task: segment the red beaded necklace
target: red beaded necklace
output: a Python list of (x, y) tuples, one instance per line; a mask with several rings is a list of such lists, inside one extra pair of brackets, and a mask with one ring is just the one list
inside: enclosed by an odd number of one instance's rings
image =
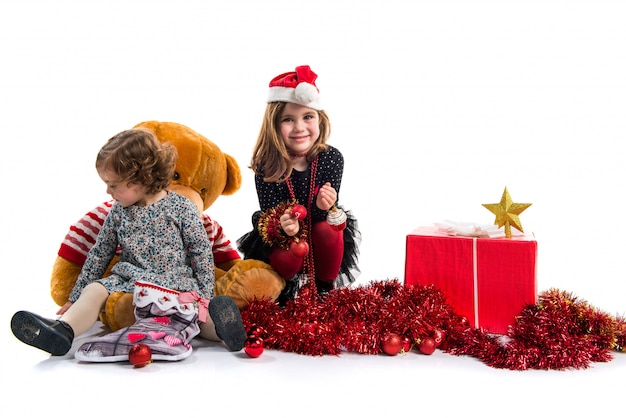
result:
[[(306, 206), (307, 211), (309, 215), (305, 219), (301, 239), (308, 239), (308, 234), (312, 229), (312, 212), (313, 202), (316, 192), (316, 178), (318, 162), (318, 156), (311, 162), (310, 169), (310, 177), (308, 199)], [(304, 261), (304, 270), (309, 279), (314, 279), (315, 275), (313, 259), (313, 246), (309, 239), (309, 251)], [(297, 202), (291, 179), (289, 176), (286, 181), (290, 196), (293, 201)]]
[(292, 159), (306, 157), (308, 154), (308, 152), (303, 152), (305, 153), (299, 153), (295, 154), (293, 153), (289, 153), (289, 154)]

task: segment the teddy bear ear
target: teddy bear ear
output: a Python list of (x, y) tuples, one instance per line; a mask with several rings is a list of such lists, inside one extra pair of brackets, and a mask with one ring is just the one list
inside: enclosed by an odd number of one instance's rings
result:
[(225, 186), (222, 195), (232, 195), (241, 188), (242, 182), (242, 176), (239, 164), (237, 162), (233, 157), (228, 154), (224, 153), (224, 157), (226, 162), (227, 170), (227, 178)]

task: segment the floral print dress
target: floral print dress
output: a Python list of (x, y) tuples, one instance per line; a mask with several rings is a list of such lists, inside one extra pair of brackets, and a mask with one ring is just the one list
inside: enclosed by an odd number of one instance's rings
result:
[[(171, 289), (184, 292), (192, 291), (207, 299), (213, 298), (214, 290), (214, 266), (211, 244), (196, 206), (187, 198), (168, 190), (166, 197), (150, 205), (122, 207), (118, 202), (114, 204), (99, 233), (96, 242), (89, 252), (85, 263), (69, 298), (73, 302), (77, 300), (85, 286), (95, 281), (101, 283), (110, 292), (134, 292), (135, 281), (149, 282)], [(119, 246), (120, 252), (119, 259), (113, 268), (110, 276), (102, 277)]]

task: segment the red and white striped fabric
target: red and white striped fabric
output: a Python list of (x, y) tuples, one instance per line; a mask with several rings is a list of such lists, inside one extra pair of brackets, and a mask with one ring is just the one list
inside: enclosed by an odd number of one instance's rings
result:
[[(109, 213), (114, 201), (110, 200), (99, 205), (87, 213), (77, 222), (71, 226), (62, 243), (58, 252), (58, 256), (76, 264), (80, 265), (84, 264), (88, 252), (95, 243), (99, 232), (105, 220)], [(214, 261), (217, 264), (241, 258), (239, 254), (231, 242), (225, 235), (221, 226), (215, 221), (210, 218), (207, 214), (203, 213), (202, 218), (204, 227), (211, 242), (213, 251)]]

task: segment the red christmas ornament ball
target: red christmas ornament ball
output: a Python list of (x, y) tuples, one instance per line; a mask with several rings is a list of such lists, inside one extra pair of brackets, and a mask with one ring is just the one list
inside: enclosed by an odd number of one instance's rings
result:
[(334, 207), (327, 213), (327, 221), (333, 230), (338, 231), (345, 229), (346, 225), (347, 217), (346, 213), (341, 209)]
[(413, 344), (411, 338), (405, 335), (406, 336), (402, 336), (402, 352), (406, 353), (411, 351)]
[(420, 351), (424, 354), (429, 355), (433, 354), (436, 348), (436, 343), (434, 339), (430, 337), (425, 337), (427, 338), (422, 339), (418, 347)]
[(433, 338), (435, 342), (435, 346), (438, 347), (441, 345), (444, 340), (445, 336), (445, 331), (437, 329), (433, 332)]
[(253, 337), (263, 338), (265, 331), (261, 326), (254, 324), (247, 328), (246, 333), (248, 338)]
[(309, 250), (309, 246), (307, 242), (303, 240), (298, 240), (300, 241), (295, 241), (290, 244), (290, 246), (289, 250), (294, 256), (299, 257), (303, 257), (307, 254)]
[(129, 361), (134, 367), (139, 368), (144, 367), (152, 362), (152, 351), (148, 345), (139, 343), (132, 346), (129, 352)]
[(306, 217), (307, 213), (307, 209), (302, 205), (297, 205), (293, 206), (291, 215), (297, 219), (303, 219)]
[(264, 351), (264, 347), (263, 340), (258, 337), (248, 337), (244, 345), (244, 350), (246, 354), (250, 357), (255, 358), (259, 357)]
[(403, 343), (402, 339), (398, 334), (394, 333), (389, 333), (383, 337), (381, 344), (383, 352), (390, 356), (394, 356), (398, 354), (403, 348)]

